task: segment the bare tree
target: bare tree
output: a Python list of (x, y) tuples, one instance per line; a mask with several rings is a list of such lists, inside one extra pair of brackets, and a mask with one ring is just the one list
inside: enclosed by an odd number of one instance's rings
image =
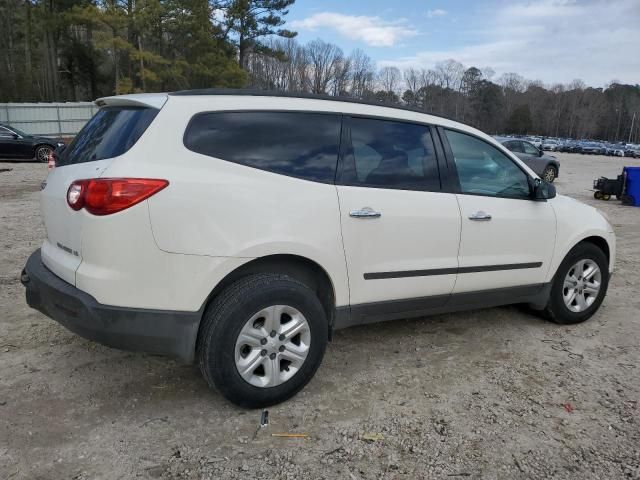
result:
[(413, 93), (417, 92), (420, 82), (420, 72), (413, 68), (409, 68), (403, 71), (403, 76), (405, 83), (406, 89)]
[(310, 42), (305, 49), (306, 56), (308, 60), (310, 73), (309, 72), (310, 88), (310, 92), (320, 94), (327, 93), (329, 85), (335, 80), (336, 69), (344, 57), (342, 50), (337, 46), (318, 39)]
[(382, 68), (378, 74), (378, 82), (381, 89), (385, 92), (391, 92), (396, 93), (400, 85), (401, 75), (400, 70), (396, 67), (392, 67), (388, 66)]
[(373, 62), (369, 56), (365, 54), (362, 50), (356, 49), (351, 54), (349, 58), (351, 68), (350, 89), (351, 95), (355, 97), (365, 97), (367, 93), (373, 90), (373, 82), (375, 74), (375, 67)]

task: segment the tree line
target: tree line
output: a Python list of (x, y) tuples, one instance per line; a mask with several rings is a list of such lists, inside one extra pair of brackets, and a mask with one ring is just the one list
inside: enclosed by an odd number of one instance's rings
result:
[(251, 88), (345, 96), (383, 103), (400, 104), (464, 122), (490, 133), (532, 134), (550, 136), (640, 142), (640, 85), (628, 85), (613, 81), (605, 88), (589, 87), (579, 80), (566, 84), (545, 85), (511, 72), (497, 76), (492, 69), (464, 65), (454, 60), (439, 62), (429, 69), (380, 67), (361, 49), (346, 53), (335, 44), (318, 39), (302, 44), (295, 39), (296, 33), (284, 28), (285, 18), (294, 0), (0, 0), (0, 98), (0, 102), (92, 100), (101, 96), (116, 94), (216, 87)]
[[(546, 86), (540, 81), (530, 81), (515, 73), (507, 73), (497, 77), (491, 68), (466, 67), (455, 60), (440, 61), (430, 69), (407, 68), (403, 70), (390, 66), (379, 68), (364, 51), (357, 49), (347, 55), (337, 46), (319, 39), (301, 45), (294, 39), (268, 39), (269, 49), (282, 53), (279, 57), (250, 53), (246, 67), (249, 76), (248, 86), (260, 89), (347, 96), (383, 103), (400, 104), (466, 123), (490, 133), (529, 134), (569, 138), (589, 138), (616, 141), (640, 142), (640, 85), (626, 85), (613, 81), (605, 88), (588, 87), (581, 79), (565, 84)], [(637, 120), (631, 129), (634, 112)]]

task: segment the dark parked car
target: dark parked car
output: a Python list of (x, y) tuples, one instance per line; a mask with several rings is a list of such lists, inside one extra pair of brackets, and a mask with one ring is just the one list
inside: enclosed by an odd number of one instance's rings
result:
[(603, 144), (596, 142), (581, 142), (580, 146), (581, 150), (581, 153), (586, 154), (593, 154), (604, 155), (606, 152), (606, 148)]
[(613, 156), (624, 157), (625, 155), (625, 146), (626, 145), (622, 144), (607, 143), (606, 145), (605, 143), (605, 154), (608, 156)]
[(560, 166), (559, 161), (554, 156), (546, 154), (541, 150), (537, 148), (530, 142), (518, 139), (505, 137), (494, 137), (501, 143), (520, 158), (530, 168), (544, 180), (551, 183), (558, 177)]
[(574, 153), (578, 153), (582, 152), (580, 147), (579, 142), (570, 140), (564, 142), (560, 144), (557, 150), (557, 151), (561, 152)]
[(640, 158), (640, 145), (627, 144), (624, 148), (624, 155), (625, 157)]
[(0, 124), (0, 158), (19, 159), (34, 159), (41, 162), (47, 162), (54, 149), (65, 144), (57, 140), (45, 137), (29, 135), (13, 127), (4, 124)]

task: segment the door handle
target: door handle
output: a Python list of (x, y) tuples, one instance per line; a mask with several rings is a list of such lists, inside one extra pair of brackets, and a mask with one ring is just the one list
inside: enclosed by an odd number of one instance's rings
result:
[(354, 218), (377, 218), (381, 217), (381, 213), (376, 211), (369, 207), (362, 207), (362, 208), (350, 212), (349, 215)]
[(492, 217), (491, 215), (483, 211), (479, 211), (472, 214), (468, 217), (470, 220), (477, 221), (489, 221), (493, 218)]

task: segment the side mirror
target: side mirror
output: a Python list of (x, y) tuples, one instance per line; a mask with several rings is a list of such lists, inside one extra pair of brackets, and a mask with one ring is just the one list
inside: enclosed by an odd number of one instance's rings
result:
[(532, 198), (537, 201), (545, 201), (549, 199), (555, 198), (556, 194), (556, 189), (553, 185), (538, 178), (533, 180)]
[(21, 137), (17, 134), (15, 133), (14, 132), (12, 136), (14, 140), (15, 139), (19, 139)]
[(544, 155), (544, 152), (541, 146), (539, 150), (538, 148), (538, 156), (541, 157)]

